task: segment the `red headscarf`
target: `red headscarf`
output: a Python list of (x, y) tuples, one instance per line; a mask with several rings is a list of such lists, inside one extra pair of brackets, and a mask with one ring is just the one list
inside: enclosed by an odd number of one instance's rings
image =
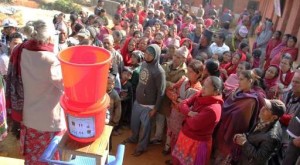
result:
[(121, 54), (123, 58), (124, 65), (126, 66), (130, 66), (131, 61), (130, 57), (131, 59), (131, 52), (128, 51), (128, 46), (131, 40), (135, 38), (132, 37), (128, 37), (125, 41), (125, 42), (123, 46), (120, 51)]

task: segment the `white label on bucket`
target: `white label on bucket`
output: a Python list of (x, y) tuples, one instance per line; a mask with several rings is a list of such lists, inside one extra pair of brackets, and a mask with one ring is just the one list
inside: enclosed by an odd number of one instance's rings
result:
[(68, 122), (69, 132), (74, 136), (80, 138), (90, 138), (95, 136), (95, 121), (93, 117), (87, 118), (77, 118), (73, 116), (69, 115), (68, 116)]

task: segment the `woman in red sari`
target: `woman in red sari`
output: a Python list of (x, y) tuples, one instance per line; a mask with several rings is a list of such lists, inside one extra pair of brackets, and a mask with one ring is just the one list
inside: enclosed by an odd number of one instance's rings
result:
[(264, 67), (267, 68), (268, 68), (268, 67), (270, 64), (271, 59), (270, 58), (271, 51), (278, 45), (281, 43), (281, 38), (282, 32), (280, 31), (275, 31), (272, 38), (269, 41), (266, 47), (265, 62), (265, 63)]
[(221, 116), (221, 108), (223, 103), (222, 94), (222, 82), (220, 78), (213, 76), (209, 76), (205, 81), (201, 92), (199, 92), (192, 97), (180, 103), (178, 107), (180, 112), (186, 116), (184, 123), (178, 137), (178, 139), (172, 152), (173, 165), (208, 165), (212, 148), (212, 134), (216, 125), (219, 121)]
[(297, 42), (297, 38), (294, 36), (290, 36), (287, 41), (287, 43), (286, 47), (284, 47), (272, 58), (270, 63), (275, 65), (279, 65), (280, 63), (281, 57), (282, 59), (283, 54), (288, 53), (292, 56), (293, 61), (296, 61), (298, 54), (298, 48), (295, 47), (295, 46)]
[(279, 66), (271, 64), (268, 68), (265, 73), (264, 80), (265, 86), (266, 84), (266, 88), (265, 90), (267, 99), (278, 99), (279, 97), (282, 92), (277, 81), (278, 81), (280, 70)]
[(202, 75), (203, 69), (204, 71), (204, 66), (201, 62), (197, 60), (193, 60), (188, 66), (187, 78), (186, 76), (182, 77), (177, 83), (170, 87), (166, 90), (166, 94), (168, 97), (172, 102), (172, 109), (168, 122), (168, 129), (167, 134), (170, 138), (170, 144), (169, 148), (171, 148), (171, 152), (173, 150), (177, 140), (178, 136), (179, 133), (182, 127), (183, 121), (185, 117), (182, 113), (179, 112), (178, 108), (178, 104), (182, 102), (182, 101), (191, 97), (199, 91), (200, 91), (202, 87), (200, 81), (199, 83), (199, 79)]
[(131, 54), (136, 48), (136, 42), (134, 38), (130, 37), (126, 39), (124, 44), (120, 51), (121, 54), (123, 58), (124, 65), (126, 66), (130, 66), (130, 62)]
[(294, 72), (292, 70), (293, 60), (290, 54), (284, 54), (282, 58), (279, 66), (281, 71), (280, 72), (278, 83), (283, 92), (285, 92), (291, 89), (291, 82), (293, 78), (294, 74)]

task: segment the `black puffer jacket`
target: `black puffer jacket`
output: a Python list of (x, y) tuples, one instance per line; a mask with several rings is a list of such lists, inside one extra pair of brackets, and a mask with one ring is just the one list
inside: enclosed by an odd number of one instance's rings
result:
[(249, 132), (247, 137), (247, 141), (242, 147), (242, 155), (239, 164), (244, 165), (266, 165), (268, 161), (271, 157), (272, 153), (276, 152), (281, 143), (282, 131), (280, 123), (278, 121), (274, 123), (271, 123), (263, 129), (254, 131), (255, 127)]

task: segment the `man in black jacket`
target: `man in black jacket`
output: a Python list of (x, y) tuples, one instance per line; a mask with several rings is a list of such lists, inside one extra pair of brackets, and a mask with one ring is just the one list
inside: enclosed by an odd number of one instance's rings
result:
[(236, 134), (234, 137), (234, 142), (242, 147), (242, 152), (241, 157), (238, 164), (252, 165), (263, 165), (267, 163), (273, 153), (280, 147), (281, 141), (282, 132), (280, 124), (278, 120), (285, 112), (286, 108), (283, 102), (279, 100), (269, 100), (265, 99), (265, 104), (260, 111), (259, 118), (260, 119), (253, 129), (252, 129), (246, 134)]

